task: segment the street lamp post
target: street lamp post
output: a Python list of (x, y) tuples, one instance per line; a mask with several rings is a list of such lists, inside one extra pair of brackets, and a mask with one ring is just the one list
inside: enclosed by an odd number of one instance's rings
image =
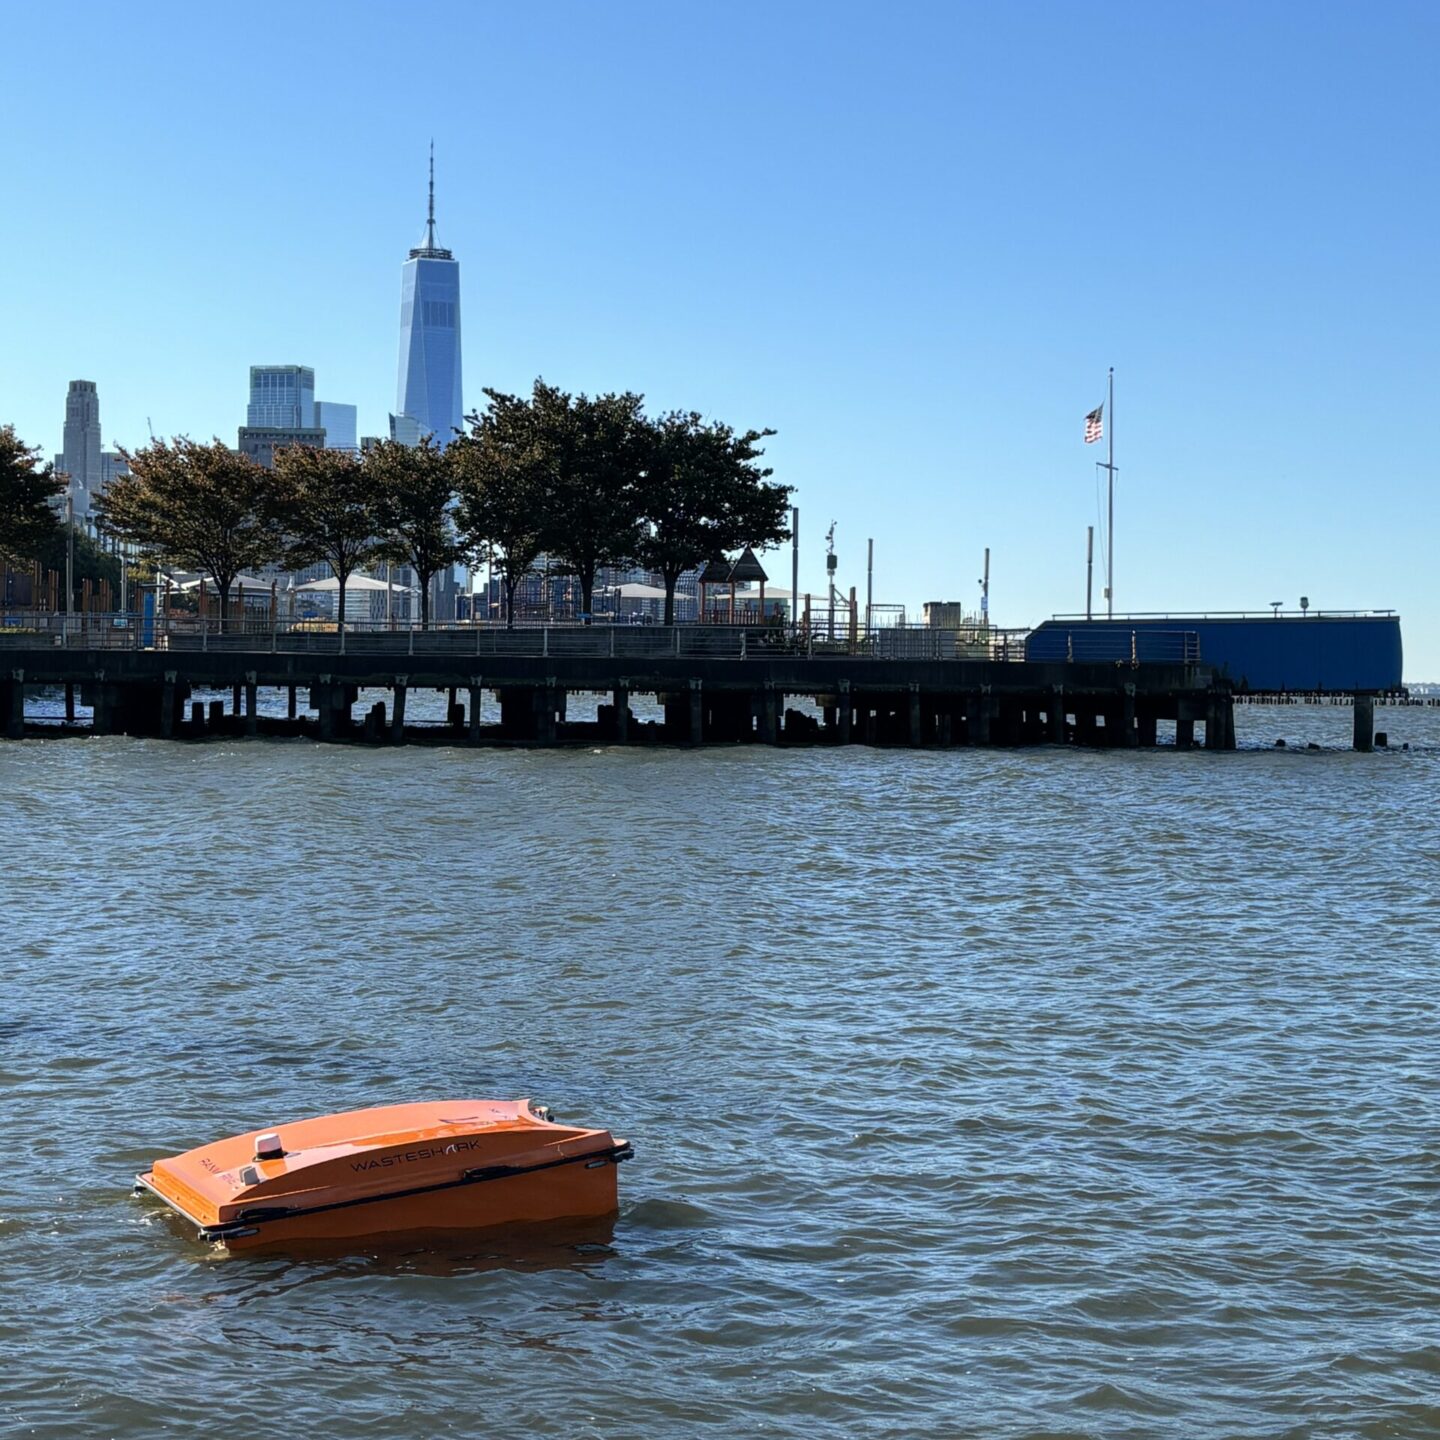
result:
[(68, 636), (71, 629), (73, 612), (74, 514), (73, 493), (67, 491), (66, 502), (67, 540), (66, 565), (66, 604), (65, 608), (66, 620), (65, 630)]

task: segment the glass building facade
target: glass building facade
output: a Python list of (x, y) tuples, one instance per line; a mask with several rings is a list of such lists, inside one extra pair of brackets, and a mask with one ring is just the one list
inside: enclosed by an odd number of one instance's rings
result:
[(325, 430), (325, 448), (358, 452), (357, 431), (357, 406), (335, 402), (315, 401), (315, 427)]
[(422, 245), (411, 250), (402, 270), (399, 365), (396, 412), (391, 419), (392, 435), (398, 437), (409, 428), (403, 422), (412, 420), (421, 435), (432, 435), (441, 447), (448, 444), (463, 424), (459, 267), (451, 252), (436, 244), (434, 210), (434, 163), (432, 146), (427, 227)]
[(403, 266), (397, 416), (416, 420), (422, 434), (432, 434), (440, 445), (448, 444), (463, 423), (462, 395), (459, 266), (447, 251), (421, 248)]
[(246, 422), (248, 427), (273, 427), (289, 429), (310, 429), (316, 426), (314, 390), (315, 386), (314, 370), (310, 366), (250, 366), (250, 393)]

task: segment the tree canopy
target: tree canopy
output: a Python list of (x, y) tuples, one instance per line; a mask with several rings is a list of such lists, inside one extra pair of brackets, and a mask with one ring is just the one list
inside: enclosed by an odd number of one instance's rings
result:
[(673, 411), (647, 423), (647, 449), (639, 489), (639, 505), (642, 521), (635, 556), (640, 563), (662, 574), (666, 591), (664, 624), (673, 624), (675, 589), (681, 574), (746, 545), (761, 548), (789, 539), (789, 487), (768, 481), (773, 471), (758, 464), (764, 453), (758, 442), (776, 433), (768, 429), (738, 433), (722, 422), (707, 422), (696, 412)]
[(217, 589), (222, 620), (226, 615), (231, 585), (238, 575), (280, 559), (285, 550), (285, 518), (281, 487), (275, 474), (215, 439), (209, 445), (180, 436), (172, 441), (156, 440), (135, 452), (121, 451), (131, 471), (115, 477), (95, 504), (104, 531), (133, 544), (148, 558), (211, 575)]
[(489, 558), (501, 571), (507, 626), (514, 628), (514, 591), (520, 580), (532, 569), (543, 549), (543, 524), (548, 505), (551, 471), (547, 449), (541, 444), (537, 419), (530, 401), (487, 387), (487, 410), (466, 417), (472, 431), (454, 441), (447, 451), (455, 467), (461, 529), (477, 557)]
[(56, 527), (32, 556), (44, 569), (63, 574), (69, 563), (76, 595), (81, 593), (86, 579), (96, 585), (108, 581), (115, 593), (119, 594), (121, 582), (121, 563), (118, 556), (107, 551), (78, 525), (73, 526), (73, 543), (65, 524)]
[(536, 423), (537, 442), (545, 460), (548, 484), (540, 541), (558, 573), (574, 575), (579, 581), (584, 615), (591, 614), (595, 575), (600, 566), (626, 563), (635, 559), (641, 531), (640, 487), (649, 448), (642, 396), (630, 392), (572, 396), (537, 379), (531, 401)]
[(376, 493), (378, 526), (382, 541), (378, 553), (385, 559), (414, 568), (420, 591), (422, 627), (428, 628), (430, 617), (430, 580), (465, 557), (467, 551), (456, 530), (453, 511), (457, 470), (448, 450), (441, 450), (428, 435), (416, 447), (383, 440), (368, 450), (363, 463)]
[(65, 480), (55, 474), (52, 464), (41, 464), (38, 449), (25, 446), (11, 425), (0, 426), (0, 554), (20, 559), (36, 559), (62, 528), (56, 505), (65, 492)]
[(508, 617), (513, 625), (515, 586), (544, 553), (555, 573), (575, 575), (580, 581), (583, 611), (591, 612), (595, 576), (601, 566), (638, 563), (662, 573), (666, 589), (665, 624), (673, 623), (675, 589), (682, 572), (747, 545), (760, 549), (788, 539), (788, 487), (770, 481), (760, 442), (776, 432), (767, 429), (742, 431), (692, 412), (674, 411), (652, 419), (644, 414), (642, 396), (629, 392), (573, 396), (539, 379), (527, 398), (487, 388), (487, 411), (467, 417), (472, 431), (452, 446), (461, 498), (461, 527), (477, 552), (500, 562)]
[(381, 554), (380, 489), (377, 470), (352, 452), (296, 445), (275, 452), (275, 469), (286, 537), (285, 563), (298, 567), (321, 562), (328, 564), (339, 584), (337, 595), (337, 619), (342, 636), (346, 618), (346, 586), (351, 574)]

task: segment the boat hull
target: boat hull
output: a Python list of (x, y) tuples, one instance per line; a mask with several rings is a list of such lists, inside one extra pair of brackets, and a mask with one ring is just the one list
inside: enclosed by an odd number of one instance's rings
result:
[(617, 1164), (631, 1155), (631, 1146), (603, 1131), (558, 1125), (525, 1102), (465, 1102), (385, 1108), (297, 1122), (280, 1130), (235, 1137), (158, 1161), (136, 1182), (193, 1224), (201, 1238), (240, 1251), (322, 1242), (372, 1241), (379, 1237), (482, 1231), (515, 1225), (596, 1219), (613, 1215), (618, 1207)]

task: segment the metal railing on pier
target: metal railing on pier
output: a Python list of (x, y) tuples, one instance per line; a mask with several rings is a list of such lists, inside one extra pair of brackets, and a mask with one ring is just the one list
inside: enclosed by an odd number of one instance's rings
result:
[(0, 612), (0, 648), (50, 646), (88, 650), (207, 651), (300, 654), (559, 657), (678, 658), (854, 657), (884, 660), (1111, 663), (1198, 663), (1199, 637), (1192, 631), (1085, 631), (970, 628), (888, 627), (831, 634), (824, 626), (627, 625), (531, 623), (510, 628), (482, 621), (443, 624), (424, 629), (403, 622), (347, 622), (343, 635), (334, 622), (286, 619), (253, 612), (224, 618), (192, 614), (58, 613), (27, 611)]

